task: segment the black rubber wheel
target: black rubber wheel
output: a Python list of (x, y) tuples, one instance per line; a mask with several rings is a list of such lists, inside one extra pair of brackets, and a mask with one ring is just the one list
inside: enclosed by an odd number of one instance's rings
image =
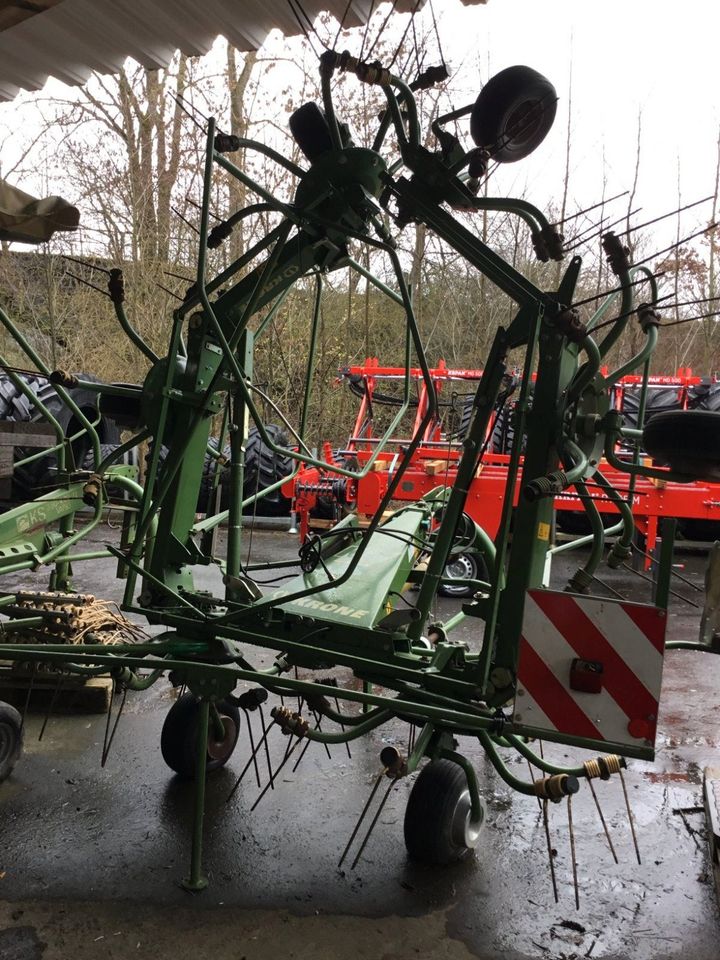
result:
[(455, 425), (454, 429), (448, 431), (448, 439), (457, 440), (463, 440), (467, 435), (473, 415), (475, 394), (468, 394), (460, 398), (462, 406), (455, 414)]
[[(32, 413), (32, 406), (29, 400), (15, 385), (7, 375), (0, 375), (0, 420), (8, 420), (18, 422), (22, 422), (30, 420)], [(42, 384), (47, 382), (40, 378), (22, 375), (21, 379), (37, 394)]]
[(4, 702), (0, 702), (0, 782), (4, 781), (11, 773), (22, 752), (23, 735), (21, 715), (15, 708)]
[(309, 161), (313, 161), (319, 156), (332, 148), (332, 141), (329, 126), (324, 113), (315, 102), (309, 102), (304, 104), (292, 113), (289, 119), (289, 125), (292, 136)]
[[(583, 535), (589, 534), (592, 530), (590, 522), (584, 510), (572, 511), (574, 510), (557, 510), (555, 515), (557, 527), (563, 532), (568, 534)], [(611, 513), (601, 512), (601, 516), (604, 528), (607, 529), (615, 524), (619, 521), (620, 517), (619, 513)]]
[(696, 518), (681, 518), (678, 523), (679, 531), (685, 540), (704, 542), (713, 542), (720, 539), (720, 521), (707, 520)]
[(720, 410), (720, 383), (712, 381), (708, 381), (692, 387), (688, 388), (688, 406), (692, 409), (698, 408), (700, 409), (714, 411)]
[(492, 77), (483, 88), (473, 107), (470, 120), (471, 135), (477, 146), (486, 150), (494, 161), (504, 163), (515, 162), (529, 155), (542, 142), (552, 126), (556, 114), (557, 96), (554, 86), (541, 74), (527, 66), (517, 65), (509, 67)]
[(667, 464), (673, 471), (690, 479), (720, 480), (720, 413), (702, 410), (683, 410), (656, 414), (643, 428), (643, 449), (654, 459), (663, 464)]
[[(659, 414), (668, 411), (678, 411), (682, 409), (681, 402), (678, 396), (678, 389), (674, 387), (654, 388), (647, 391), (645, 414), (645, 424)], [(625, 426), (637, 428), (641, 389), (630, 385), (623, 390), (621, 410), (624, 420)]]
[[(256, 427), (250, 430), (246, 447), (243, 489), (243, 499), (247, 499), (290, 474), (292, 469), (290, 458), (275, 453), (263, 440)], [(278, 489), (245, 508), (245, 514), (263, 516), (285, 516), (289, 514), (290, 502)], [(270, 424), (265, 427), (267, 433), (275, 444), (285, 447), (289, 446), (288, 436), (280, 426)]]
[[(493, 427), (491, 438), (490, 449), (495, 453), (510, 454), (513, 448), (516, 422), (516, 413), (517, 399), (504, 404), (497, 414)], [(528, 394), (528, 413), (532, 410), (533, 398), (533, 388), (531, 384)], [(521, 452), (525, 453), (527, 437), (523, 435)]]
[(442, 759), (429, 762), (420, 773), (410, 793), (404, 819), (404, 835), (406, 847), (411, 859), (433, 865), (442, 865), (465, 859), (479, 843), (481, 826), (484, 819), (484, 810), (478, 822), (472, 822), (469, 788), (464, 770), (457, 763)]
[[(215, 498), (217, 491), (215, 484), (215, 477), (219, 470), (220, 475), (218, 482), (220, 486), (220, 501), (217, 509), (224, 510), (229, 507), (229, 492), (228, 483), (229, 477), (228, 466), (231, 454), (230, 444), (226, 444), (223, 449), (223, 455), (227, 462), (222, 465), (209, 453), (205, 454), (204, 466), (200, 489), (198, 496), (197, 511), (201, 513), (207, 513), (215, 510)], [(211, 438), (209, 443), (214, 449), (218, 449), (218, 438)]]
[[(190, 693), (184, 693), (171, 707), (164, 721), (161, 736), (161, 752), (166, 764), (176, 773), (186, 779), (194, 779), (196, 770), (196, 749), (199, 713), (199, 701)], [(211, 772), (220, 768), (228, 761), (236, 746), (240, 729), (240, 716), (239, 709), (227, 701), (220, 701), (216, 705), (226, 730), (225, 741), (214, 741), (213, 736), (213, 729), (210, 725), (206, 771)]]
[[(13, 476), (13, 498), (18, 499), (27, 499), (53, 484), (57, 457), (51, 453), (15, 470)], [(24, 376), (23, 380), (59, 423), (68, 438), (82, 431), (82, 424), (57, 394), (52, 384), (43, 378)], [(0, 379), (0, 419), (18, 422), (43, 423), (47, 422), (36, 407), (7, 377), (3, 375)], [(68, 390), (69, 394), (85, 416), (92, 424), (97, 418), (99, 395), (87, 389), (77, 388)], [(102, 417), (96, 427), (101, 443), (106, 444), (118, 444), (121, 437), (116, 424), (106, 417)], [(76, 466), (82, 465), (91, 446), (89, 438), (85, 434), (73, 442), (72, 447)], [(16, 462), (35, 451), (16, 448), (14, 455)], [(95, 379), (83, 373), (82, 379)]]
[[(458, 580), (488, 580), (488, 574), (487, 567), (483, 557), (477, 553), (463, 552), (451, 556), (444, 570), (444, 577), (452, 577)], [(459, 584), (455, 585), (443, 584), (438, 591), (440, 595), (451, 598), (464, 598), (472, 596), (474, 591), (472, 587)]]

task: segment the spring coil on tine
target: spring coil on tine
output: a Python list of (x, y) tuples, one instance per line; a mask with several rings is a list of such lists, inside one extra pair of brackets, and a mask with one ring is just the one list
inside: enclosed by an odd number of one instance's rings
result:
[(568, 796), (578, 792), (579, 786), (578, 780), (573, 776), (565, 774), (555, 774), (557, 775), (548, 776), (534, 781), (535, 794), (543, 800), (558, 803), (563, 799)]
[(587, 779), (599, 778), (604, 780), (608, 780), (612, 774), (621, 773), (622, 769), (626, 767), (626, 763), (625, 759), (617, 755), (606, 755), (584, 761), (583, 765)]
[(625, 760), (615, 755), (609, 755), (604, 757), (593, 758), (585, 761), (583, 765), (588, 783), (601, 823), (611, 853), (615, 862), (619, 862), (604, 815), (601, 808), (592, 780), (598, 778), (605, 780), (609, 780), (612, 773), (620, 772)]
[[(591, 782), (593, 778), (598, 778), (609, 781), (611, 774), (618, 774), (620, 779), (633, 844), (638, 864), (641, 864), (641, 860), (634, 819), (631, 808), (623, 771), (627, 766), (625, 759), (617, 755), (605, 755), (584, 762), (584, 766), (589, 785), (595, 798), (595, 793)], [(610, 839), (606, 828), (606, 835), (609, 843)], [(615, 857), (615, 855), (611, 842), (610, 847)], [(605, 825), (604, 819), (600, 813), (604, 827)]]

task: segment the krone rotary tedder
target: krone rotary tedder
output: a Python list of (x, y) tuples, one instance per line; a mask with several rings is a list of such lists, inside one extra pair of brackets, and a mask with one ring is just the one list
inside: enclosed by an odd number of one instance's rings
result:
[[(168, 712), (162, 736), (162, 752), (171, 769), (195, 780), (196, 800), (189, 889), (204, 887), (201, 853), (205, 774), (229, 760), (238, 740), (241, 715), (276, 697), (271, 719), (289, 737), (286, 759), (300, 742), (347, 743), (393, 720), (409, 726), (407, 755), (386, 747), (380, 764), (391, 785), (423, 766), (409, 795), (404, 835), (410, 856), (437, 864), (460, 859), (478, 844), (484, 813), (475, 769), (459, 748), (459, 738), (475, 738), (502, 779), (515, 790), (546, 803), (570, 799), (582, 782), (621, 774), (626, 757), (652, 759), (664, 650), (673, 532), (665, 529), (653, 604), (631, 603), (589, 593), (601, 561), (618, 568), (632, 550), (633, 511), (602, 473), (603, 461), (630, 475), (683, 481), (719, 477), (718, 415), (695, 410), (658, 415), (643, 429), (628, 429), (608, 401), (609, 386), (634, 368), (647, 371), (660, 326), (655, 278), (645, 265), (634, 266), (620, 238), (608, 231), (601, 241), (617, 286), (585, 321), (573, 304), (582, 261), (571, 257), (556, 289), (542, 290), (470, 230), (472, 214), (497, 210), (526, 224), (539, 262), (564, 260), (563, 235), (529, 202), (479, 194), (490, 165), (521, 160), (540, 144), (555, 119), (556, 93), (545, 77), (522, 65), (492, 77), (473, 104), (433, 120), (434, 150), (425, 147), (413, 91), (434, 80), (429, 70), (410, 85), (384, 67), (328, 50), (320, 59), (322, 107), (308, 102), (290, 117), (291, 133), (308, 162), (303, 168), (264, 144), (223, 133), (209, 120), (196, 278), (173, 315), (167, 355), (157, 357), (125, 316), (121, 272), (111, 270), (109, 288), (119, 323), (151, 365), (143, 385), (101, 385), (49, 370), (4, 312), (0, 319), (38, 371), (52, 382), (90, 439), (91, 465), (73, 462), (72, 447), (58, 424), (56, 489), (0, 517), (0, 572), (53, 567), (51, 591), (72, 591), (71, 564), (99, 553), (74, 551), (76, 543), (99, 522), (112, 485), (136, 503), (120, 544), (99, 552), (117, 557), (126, 580), (123, 607), (163, 629), (149, 641), (106, 646), (89, 634), (72, 647), (44, 633), (35, 642), (0, 643), (0, 660), (52, 665), (64, 674), (110, 675), (123, 690), (143, 690), (166, 675), (185, 691)], [(428, 403), (368, 526), (361, 527), (352, 513), (301, 546), (298, 561), (242, 563), (242, 514), (254, 498), (242, 498), (245, 443), (251, 418), (268, 447), (300, 464), (328, 468), (305, 444), (325, 273), (349, 267), (401, 308), (404, 318), (404, 368), (420, 367)], [(409, 224), (424, 224), (516, 305), (512, 322), (496, 331), (474, 399), (455, 481), (393, 511), (394, 494), (438, 403), (394, 236)], [(285, 448), (264, 425), (259, 408), (270, 399), (253, 381), (253, 351), (288, 294), (299, 283), (313, 292), (303, 402), (285, 423), (295, 436)], [(464, 512), (468, 488), (482, 460), (490, 427), (507, 394), (509, 352), (525, 356), (515, 402), (515, 433), (500, 528), (494, 541)], [(592, 530), (589, 555), (562, 592), (543, 587), (555, 496), (570, 488), (583, 498)], [(339, 71), (380, 88), (387, 99), (372, 147), (357, 147), (334, 107), (331, 82)], [(446, 623), (433, 622), (432, 608), (454, 553), (471, 549), (483, 555), (489, 580), (473, 582), (473, 597)], [(197, 519), (198, 495), (215, 422), (223, 417), (230, 440), (228, 508)], [(209, 276), (208, 257), (241, 220), (269, 216), (273, 228), (226, 269)], [(100, 410), (131, 429), (131, 438), (105, 454), (94, 425), (72, 401), (77, 386), (100, 393)], [(229, 159), (236, 151), (254, 152), (296, 181), (293, 200), (282, 202)], [(209, 209), (217, 174), (238, 180), (253, 201), (210, 229)], [(534, 737), (601, 752), (572, 769), (549, 763), (528, 744)], [(23, 603), (11, 594), (2, 599), (14, 636), (48, 622), (47, 605)], [(603, 375), (603, 361), (631, 322), (640, 326), (642, 347), (627, 363)], [(193, 568), (212, 563), (222, 568), (225, 595), (215, 596), (194, 586)], [(381, 252), (388, 269), (381, 279), (351, 255), (351, 244)], [(143, 488), (122, 457), (141, 442), (150, 442)], [(605, 530), (588, 486), (615, 502), (619, 519), (611, 531)], [(541, 772), (539, 779), (519, 779), (502, 757), (514, 750)], [(9, 709), (3, 715), (6, 770), (21, 736)], [(381, 451), (412, 401), (410, 376), (377, 452)], [(474, 145), (468, 151), (447, 125), (468, 116)], [(462, 620), (475, 624), (474, 648), (452, 636)], [(277, 653), (271, 668), (252, 665), (257, 646)], [(227, 553), (215, 555), (213, 531), (227, 523)], [(358, 479), (360, 472), (332, 463), (332, 474)]]

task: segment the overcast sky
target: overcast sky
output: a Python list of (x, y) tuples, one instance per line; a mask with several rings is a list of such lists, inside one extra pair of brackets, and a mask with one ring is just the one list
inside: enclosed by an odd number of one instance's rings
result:
[[(434, 0), (443, 49), (450, 67), (461, 71), (454, 81), (460, 91), (455, 106), (469, 99), (468, 91), (511, 63), (528, 63), (554, 82), (560, 98), (555, 126), (536, 154), (519, 163), (505, 166), (494, 175), (492, 193), (524, 192), (541, 206), (561, 194), (565, 160), (567, 114), (572, 66), (570, 210), (595, 202), (601, 197), (603, 176), (607, 177), (606, 196), (631, 187), (635, 163), (638, 114), (642, 114), (641, 160), (637, 204), (644, 207), (636, 223), (677, 207), (677, 180), (679, 163), (683, 203), (713, 193), (717, 158), (720, 71), (717, 56), (720, 22), (717, 5), (709, 0), (603, 0), (488, 0), (487, 4), (465, 7), (457, 0)], [(23, 98), (23, 105), (0, 104), (0, 123), (32, 130), (35, 109), (32, 96)], [(689, 233), (710, 217), (711, 204), (686, 213), (682, 231)], [(654, 238), (657, 244), (671, 241), (676, 227), (672, 220)], [(12, 146), (6, 142), (1, 166), (6, 170)], [(347, 42), (353, 53), (360, 44), (357, 36)], [(426, 25), (432, 23), (427, 5), (421, 16)], [(49, 192), (61, 192), (61, 184), (48, 183)], [(273, 38), (269, 47), (275, 51), (284, 43)], [(44, 94), (63, 87), (55, 81)], [(407, 18), (399, 18), (395, 28), (401, 30)], [(618, 216), (625, 210), (620, 200)]]
[[(527, 160), (499, 171), (496, 187), (527, 183), (530, 195), (558, 196), (563, 175), (571, 62), (572, 82), (571, 194), (584, 206), (601, 196), (604, 152), (608, 196), (632, 186), (635, 160), (638, 114), (642, 113), (642, 138), (638, 201), (643, 207), (642, 221), (676, 207), (678, 159), (684, 203), (713, 193), (720, 119), (719, 7), (709, 0), (685, 0), (681, 3), (664, 0), (611, 0), (491, 0), (484, 6), (464, 8), (455, 0), (443, 4), (452, 15), (443, 18), (448, 58), (464, 59), (473, 49), (489, 53), (492, 73), (515, 62), (533, 66), (554, 82), (560, 98), (555, 125), (546, 142)], [(711, 204), (686, 213), (687, 232), (711, 213)]]

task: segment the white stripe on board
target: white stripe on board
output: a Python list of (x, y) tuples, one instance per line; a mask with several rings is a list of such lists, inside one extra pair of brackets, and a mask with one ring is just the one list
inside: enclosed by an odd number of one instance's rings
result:
[(628, 717), (605, 688), (598, 694), (585, 693), (569, 689), (571, 663), (578, 655), (529, 594), (527, 594), (523, 630), (523, 636), (532, 647), (582, 711), (600, 731), (605, 739), (636, 745), (638, 741), (627, 733)]
[(519, 680), (514, 706), (513, 717), (516, 722), (538, 727), (550, 731), (558, 729), (547, 716), (544, 712), (542, 708), (523, 686)]
[(589, 598), (576, 599), (578, 605), (613, 647), (635, 676), (640, 680), (655, 699), (659, 699), (663, 665), (663, 656), (628, 615), (618, 602), (593, 600)]

